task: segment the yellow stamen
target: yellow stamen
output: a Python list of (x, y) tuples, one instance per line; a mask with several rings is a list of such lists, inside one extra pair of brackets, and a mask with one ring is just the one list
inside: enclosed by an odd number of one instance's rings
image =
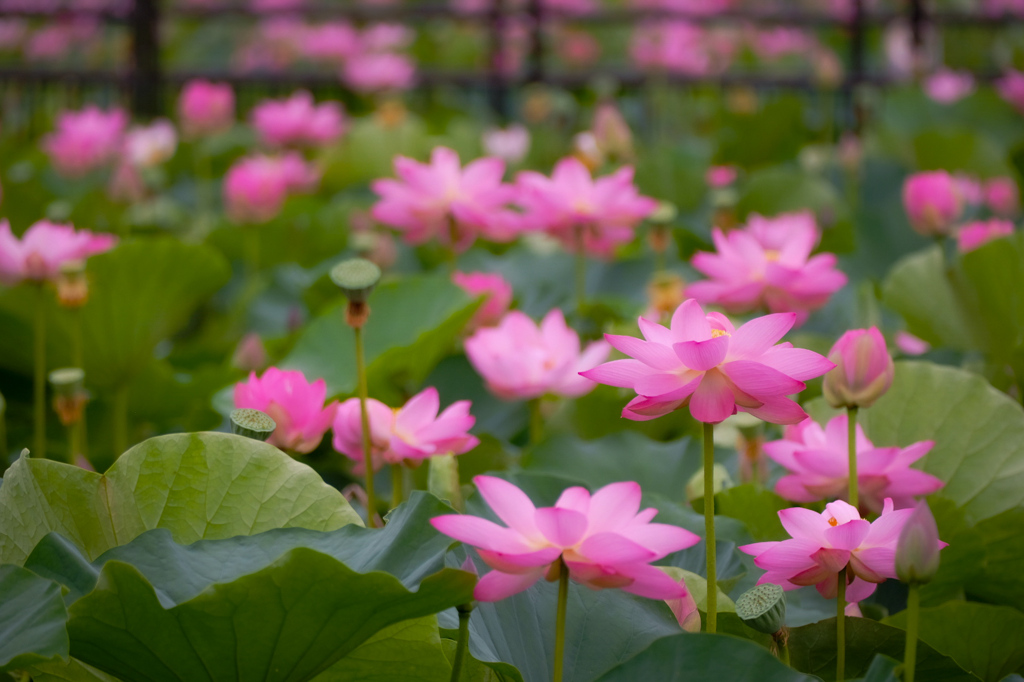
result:
[(838, 522), (836, 518), (832, 517), (828, 520), (829, 525), (833, 527), (837, 526)]
[(767, 261), (773, 262), (778, 260), (780, 256), (779, 251), (775, 250), (767, 250), (765, 253), (765, 257)]
[(712, 338), (717, 338), (721, 336), (730, 336), (729, 332), (725, 330), (721, 329), (712, 329)]

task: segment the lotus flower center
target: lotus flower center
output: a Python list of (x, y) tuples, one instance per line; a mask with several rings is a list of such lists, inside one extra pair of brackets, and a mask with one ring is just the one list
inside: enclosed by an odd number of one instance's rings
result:
[(780, 256), (780, 252), (777, 250), (767, 250), (765, 253), (765, 259), (770, 262), (774, 262), (778, 260)]
[(715, 328), (717, 329), (712, 329), (712, 338), (717, 338), (723, 336), (730, 336), (729, 332), (725, 330)]
[(828, 522), (830, 526), (834, 527), (838, 525), (838, 522), (836, 518), (832, 517), (828, 519)]

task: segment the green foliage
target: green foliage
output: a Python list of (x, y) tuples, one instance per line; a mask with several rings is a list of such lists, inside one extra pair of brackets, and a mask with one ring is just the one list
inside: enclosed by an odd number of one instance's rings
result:
[(69, 649), (68, 636), (64, 626), (67, 616), (59, 585), (18, 566), (2, 565), (0, 569), (0, 594), (4, 595), (0, 611), (0, 671), (27, 667), (31, 664), (54, 658), (67, 658)]

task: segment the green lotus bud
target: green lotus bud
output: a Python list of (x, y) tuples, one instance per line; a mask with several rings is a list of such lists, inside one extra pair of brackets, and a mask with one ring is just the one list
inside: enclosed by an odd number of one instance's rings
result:
[[(702, 499), (704, 495), (704, 474), (703, 469), (700, 469), (690, 478), (686, 486), (686, 492), (688, 501), (693, 502), (698, 499)], [(723, 465), (715, 462), (713, 470), (713, 491), (716, 494), (733, 486), (734, 484), (728, 471)]]
[(266, 441), (277, 427), (276, 423), (268, 414), (255, 409), (244, 408), (232, 410), (230, 416), (231, 427), (234, 434), (261, 441)]
[(758, 631), (766, 634), (773, 635), (778, 632), (785, 626), (786, 604), (785, 593), (781, 586), (770, 583), (763, 583), (746, 592), (735, 601), (736, 614), (749, 626)]
[(380, 279), (382, 274), (380, 268), (371, 261), (359, 258), (342, 261), (331, 270), (330, 275), (333, 282), (341, 289), (351, 303), (365, 303), (368, 297)]

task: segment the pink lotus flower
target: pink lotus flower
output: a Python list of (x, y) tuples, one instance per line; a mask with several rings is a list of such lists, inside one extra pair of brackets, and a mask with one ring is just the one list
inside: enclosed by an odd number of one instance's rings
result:
[(657, 201), (639, 194), (633, 182), (633, 167), (624, 167), (610, 175), (594, 179), (584, 164), (573, 156), (561, 160), (557, 163), (550, 178), (533, 171), (522, 172), (516, 177), (520, 192), (518, 200), (527, 211), (525, 222), (544, 226), (545, 230), (560, 240), (568, 251), (577, 251), (581, 246), (585, 252), (608, 257), (618, 245), (627, 243), (633, 239), (636, 225), (657, 208)]
[(517, 164), (524, 159), (529, 150), (530, 144), (530, 133), (524, 126), (516, 124), (503, 129), (497, 128), (485, 131), (482, 138), (483, 149), (488, 156), (497, 157), (511, 164)]
[(1011, 69), (1005, 73), (1003, 77), (996, 82), (996, 87), (1001, 97), (1023, 114), (1024, 114), (1024, 73)]
[[(402, 408), (394, 410), (371, 398), (366, 405), (370, 423), (372, 455), (375, 472), (385, 463), (394, 465), (406, 463), (415, 465), (432, 456), (442, 454), (462, 454), (476, 447), (480, 440), (468, 433), (476, 421), (469, 413), (471, 402), (465, 400), (455, 402), (438, 415), (439, 397), (436, 388), (430, 387), (412, 397)], [(334, 433), (333, 444), (335, 449), (355, 461), (359, 470), (364, 462), (360, 405), (357, 397), (343, 402), (339, 407), (333, 423)]]
[[(768, 457), (789, 471), (776, 485), (775, 492), (788, 500), (801, 503), (846, 497), (848, 493), (849, 469), (848, 446), (848, 419), (846, 414), (840, 414), (830, 420), (824, 429), (809, 417), (799, 424), (785, 427), (783, 439), (766, 443), (763, 450)], [(943, 486), (942, 480), (910, 466), (930, 452), (935, 443), (931, 441), (922, 441), (902, 449), (895, 447), (877, 447), (865, 436), (861, 425), (856, 426), (857, 471), (860, 503), (864, 509), (876, 513), (881, 511), (885, 500), (890, 497), (896, 509), (913, 506), (915, 498), (933, 493)]]
[(869, 407), (890, 388), (894, 377), (895, 368), (884, 338), (876, 326), (869, 329), (849, 330), (840, 337), (829, 352), (828, 359), (837, 366), (826, 375), (823, 387), (824, 396), (832, 407)]
[(895, 558), (896, 574), (902, 582), (920, 584), (930, 582), (938, 571), (940, 558), (939, 553), (947, 544), (940, 540), (936, 522), (927, 502), (923, 500), (918, 502), (903, 528), (898, 539)]
[(515, 400), (538, 398), (547, 394), (576, 398), (592, 391), (596, 383), (579, 375), (604, 361), (612, 348), (604, 341), (592, 342), (581, 354), (579, 336), (566, 323), (561, 310), (552, 309), (538, 327), (524, 312), (510, 311), (496, 327), (481, 328), (465, 341), (465, 350), (470, 363), (485, 379), (488, 389), (501, 398)]
[(381, 199), (373, 206), (372, 215), (378, 221), (402, 231), (408, 244), (419, 244), (435, 239), (460, 251), (468, 248), (479, 235), (497, 238), (507, 236), (503, 233), (512, 214), (505, 206), (514, 196), (514, 188), (502, 182), (504, 162), (496, 158), (485, 157), (471, 162), (462, 169), (457, 152), (444, 147), (437, 147), (432, 151), (430, 163), (426, 165), (402, 156), (395, 157), (394, 166), (398, 179), (376, 179), (371, 186)]
[(136, 126), (130, 129), (125, 137), (125, 153), (129, 162), (137, 168), (148, 168), (160, 165), (168, 160), (174, 155), (177, 145), (177, 134), (173, 125), (165, 119), (160, 119), (147, 126)]
[(279, 214), (287, 197), (293, 192), (311, 191), (319, 180), (319, 173), (311, 166), (307, 165), (297, 153), (290, 153), (280, 157), (257, 155), (239, 159), (227, 172), (224, 182), (224, 196), (227, 213), (232, 220), (238, 223), (261, 223), (271, 220)]
[(928, 77), (924, 84), (925, 91), (929, 98), (941, 104), (951, 104), (971, 94), (974, 90), (975, 86), (973, 77), (969, 72), (952, 70), (943, 68)]
[(805, 54), (811, 51), (818, 45), (814, 37), (804, 30), (782, 26), (769, 29), (757, 30), (750, 35), (749, 42), (752, 49), (759, 57), (769, 60), (776, 60), (788, 55), (799, 54)]
[(3, 219), (0, 223), (0, 282), (15, 283), (22, 280), (43, 281), (57, 278), (64, 263), (85, 258), (112, 249), (118, 240), (115, 236), (106, 234), (95, 234), (87, 230), (75, 230), (72, 225), (55, 224), (45, 220), (39, 221), (30, 226), (20, 240), (13, 235), (8, 221)]
[(948, 232), (963, 210), (964, 197), (956, 179), (945, 171), (932, 171), (911, 175), (905, 182), (903, 188), (903, 203), (912, 227), (918, 232), (926, 236), (942, 235)]
[(716, 227), (711, 234), (718, 253), (699, 252), (691, 261), (693, 267), (711, 279), (695, 282), (687, 287), (685, 294), (701, 302), (720, 305), (731, 313), (745, 313), (763, 308), (771, 312), (793, 312), (797, 314), (797, 324), (803, 324), (810, 312), (825, 305), (830, 296), (846, 284), (847, 277), (836, 269), (836, 256), (826, 253), (810, 256), (820, 237), (813, 214), (805, 212), (779, 215), (771, 219), (752, 214), (745, 228), (724, 233)]
[(347, 59), (359, 53), (360, 47), (358, 31), (348, 23), (336, 21), (308, 28), (304, 39), (299, 47), (307, 58), (318, 61), (341, 64)]
[[(701, 628), (701, 619), (699, 610), (691, 593), (687, 589), (686, 593), (683, 597), (666, 600), (676, 619), (682, 629), (687, 632), (700, 632)], [(686, 589), (686, 585), (685, 580), (681, 579), (679, 581), (680, 586)]]
[(470, 323), (471, 328), (496, 325), (508, 311), (512, 301), (513, 293), (512, 287), (500, 274), (477, 272), (469, 273), (453, 272), (452, 277), (453, 282), (473, 297), (486, 295), (485, 303), (478, 309)]
[(963, 226), (958, 231), (956, 236), (958, 249), (962, 254), (972, 251), (993, 240), (1011, 236), (1014, 232), (1014, 226), (1011, 221), (999, 219), (991, 219), (986, 221), (976, 221)]
[(718, 166), (713, 166), (709, 168), (705, 175), (705, 180), (707, 185), (712, 188), (719, 188), (726, 187), (734, 183), (738, 175), (738, 172), (735, 166), (723, 165)]
[(719, 63), (712, 48), (709, 34), (699, 26), (688, 22), (675, 20), (663, 22), (646, 22), (638, 25), (633, 34), (630, 45), (630, 54), (633, 61), (638, 67), (645, 70), (664, 71), (691, 76), (705, 76), (716, 72), (726, 66), (728, 62)]
[(478, 581), (473, 597), (480, 601), (498, 601), (527, 589), (543, 577), (557, 579), (554, 563), (561, 557), (569, 571), (570, 578), (593, 589), (620, 588), (627, 592), (654, 599), (681, 599), (687, 594), (686, 588), (650, 563), (676, 551), (695, 545), (701, 538), (673, 525), (649, 523), (657, 512), (653, 508), (640, 511), (641, 489), (636, 482), (611, 483), (591, 495), (585, 488), (573, 487), (564, 491), (553, 507), (536, 508), (523, 491), (502, 479), (478, 475), (474, 481), (482, 497), (507, 527), (482, 518), (464, 515), (445, 515), (431, 519), (432, 525), (441, 532), (476, 548), (482, 560), (493, 569)]
[(79, 111), (66, 111), (60, 114), (57, 121), (57, 129), (44, 138), (43, 147), (58, 172), (69, 177), (76, 177), (109, 164), (120, 153), (124, 131), (128, 121), (128, 116), (123, 109), (102, 110), (94, 106), (89, 106)]
[(409, 46), (415, 38), (415, 33), (405, 25), (396, 23), (379, 23), (366, 27), (360, 35), (360, 45), (363, 50), (376, 53), (393, 51), (403, 49)]
[(739, 547), (741, 551), (754, 556), (755, 565), (767, 571), (757, 583), (775, 583), (788, 590), (813, 584), (822, 596), (829, 599), (837, 597), (839, 571), (847, 567), (846, 599), (850, 602), (860, 602), (874, 592), (876, 584), (895, 577), (895, 555), (897, 541), (912, 509), (893, 510), (892, 500), (886, 500), (881, 514), (872, 524), (861, 518), (856, 508), (841, 500), (829, 503), (821, 513), (798, 507), (781, 510), (778, 514), (783, 526), (793, 538), (785, 541), (755, 543)]
[(803, 420), (807, 415), (798, 404), (786, 397), (805, 389), (803, 381), (822, 375), (835, 365), (813, 351), (793, 348), (789, 343), (775, 344), (794, 326), (795, 313), (774, 314), (755, 319), (736, 329), (724, 315), (714, 312), (706, 315), (695, 299), (688, 299), (673, 314), (670, 328), (639, 318), (639, 327), (646, 340), (628, 336), (604, 335), (611, 345), (632, 358), (613, 361), (580, 374), (596, 382), (634, 389), (638, 394), (623, 410), (623, 418), (640, 421), (649, 420), (687, 406), (695, 420), (707, 423), (718, 423), (740, 410), (772, 423), (793, 424)]
[(183, 131), (186, 136), (191, 137), (215, 134), (230, 129), (234, 123), (235, 101), (233, 90), (229, 84), (220, 84), (197, 79), (189, 81), (183, 88), (178, 104), (178, 111)]
[(416, 69), (410, 58), (404, 55), (386, 52), (382, 53), (367, 52), (349, 58), (342, 70), (342, 80), (356, 92), (367, 93), (407, 90), (414, 85)]
[(255, 372), (250, 373), (248, 381), (236, 384), (234, 390), (234, 403), (236, 408), (250, 408), (263, 411), (276, 421), (277, 428), (267, 441), (279, 448), (301, 454), (309, 453), (319, 445), (325, 432), (329, 429), (338, 407), (336, 400), (325, 405), (326, 384), (323, 378), (310, 383), (300, 370), (282, 370), (271, 366), (258, 378)]
[(895, 346), (905, 355), (914, 356), (921, 355), (928, 352), (932, 347), (929, 343), (910, 333), (905, 331), (898, 331), (895, 336)]
[(251, 121), (263, 144), (272, 147), (297, 146), (321, 146), (331, 144), (341, 136), (346, 128), (341, 105), (336, 102), (325, 102), (316, 106), (309, 91), (297, 91), (290, 98), (282, 100), (265, 100), (254, 108), (251, 115)]
[(996, 177), (984, 183), (983, 190), (985, 203), (992, 212), (1003, 217), (1011, 217), (1016, 215), (1020, 209), (1018, 186), (1012, 177)]

